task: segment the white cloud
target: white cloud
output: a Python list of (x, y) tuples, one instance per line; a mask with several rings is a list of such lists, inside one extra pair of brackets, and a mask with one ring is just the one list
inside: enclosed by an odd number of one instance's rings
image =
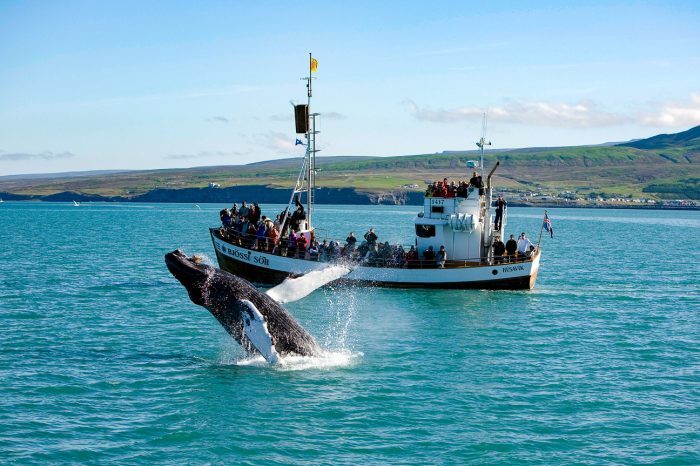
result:
[(272, 115), (268, 118), (273, 121), (281, 121), (286, 122), (291, 121), (295, 118), (293, 118), (293, 114), (294, 113), (290, 112), (289, 113)]
[(347, 116), (338, 112), (325, 112), (321, 113), (321, 118), (325, 118), (331, 120), (347, 120)]
[(411, 100), (404, 100), (404, 104), (415, 118), (426, 121), (445, 123), (478, 119), (487, 111), (489, 119), (516, 124), (583, 128), (613, 126), (631, 122), (631, 117), (607, 111), (591, 100), (583, 100), (576, 103), (522, 102), (510, 100), (501, 106), (485, 108), (473, 106), (466, 106), (449, 109), (433, 109), (429, 107), (420, 107)]
[[(322, 119), (335, 120), (346, 120), (347, 116), (338, 112), (331, 111), (327, 112), (321, 112), (320, 114)], [(293, 112), (282, 114), (276, 114), (269, 117), (270, 120), (275, 121), (283, 121), (285, 122), (294, 120)]]
[(256, 144), (270, 149), (276, 152), (286, 152), (293, 151), (295, 147), (295, 138), (283, 133), (272, 131), (262, 134), (255, 135)]
[(213, 117), (206, 118), (207, 123), (208, 122), (217, 123), (228, 123), (229, 121), (229, 119), (227, 117), (223, 116), (211, 116)]
[(54, 153), (50, 151), (46, 151), (39, 153), (11, 153), (0, 151), (0, 161), (14, 161), (37, 160), (49, 160), (73, 158), (75, 154), (68, 152)]
[(692, 127), (700, 124), (700, 93), (692, 93), (690, 102), (685, 104), (671, 103), (664, 104), (660, 110), (653, 114), (646, 115), (642, 117), (642, 123), (646, 125), (653, 126), (684, 127)]
[(171, 154), (164, 157), (164, 158), (169, 159), (176, 160), (195, 159), (210, 158), (233, 157), (237, 156), (248, 155), (249, 154), (245, 152), (225, 151), (201, 151), (197, 153), (187, 154)]

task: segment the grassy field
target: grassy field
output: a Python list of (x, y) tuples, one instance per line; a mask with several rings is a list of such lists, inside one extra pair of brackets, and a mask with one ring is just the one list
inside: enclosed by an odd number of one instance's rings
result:
[[(611, 195), (656, 198), (685, 198), (698, 199), (700, 195), (700, 140), (695, 139), (680, 146), (655, 149), (615, 146), (569, 147), (486, 152), (485, 166), (490, 169), (498, 159), (501, 164), (495, 177), (498, 186), (510, 190), (551, 192), (572, 191), (584, 196), (591, 192)], [(264, 185), (289, 189), (296, 181), (298, 166), (294, 160), (284, 159), (249, 165), (139, 171), (96, 176), (50, 179), (0, 180), (0, 190), (20, 194), (48, 194), (65, 191), (73, 191), (91, 194), (133, 196), (158, 188), (206, 187), (210, 182), (220, 183), (223, 187), (239, 185)], [(466, 168), (466, 161), (478, 158), (475, 153), (449, 153), (388, 157), (324, 158), (319, 161), (317, 182), (320, 187), (348, 187), (371, 192), (405, 189), (406, 185), (418, 184), (421, 191), (428, 182), (445, 177), (452, 179), (468, 179), (471, 171)]]

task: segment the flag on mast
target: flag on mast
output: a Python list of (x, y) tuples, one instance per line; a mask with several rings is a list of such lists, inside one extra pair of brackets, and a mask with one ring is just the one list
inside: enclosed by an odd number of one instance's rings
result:
[(550, 238), (553, 238), (553, 228), (551, 222), (551, 221), (548, 216), (546, 211), (545, 211), (543, 223), (543, 227), (545, 231), (546, 231), (550, 234)]
[(315, 58), (311, 58), (310, 65), (310, 71), (315, 73), (317, 71), (318, 63), (316, 59)]

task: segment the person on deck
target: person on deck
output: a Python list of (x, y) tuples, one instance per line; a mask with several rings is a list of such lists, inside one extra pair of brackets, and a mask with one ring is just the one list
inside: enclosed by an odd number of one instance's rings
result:
[(500, 230), (502, 225), (502, 220), (504, 211), (508, 203), (503, 199), (502, 195), (499, 195), (495, 203), (496, 207), (495, 228), (496, 230)]
[(255, 248), (255, 247), (257, 240), (257, 228), (255, 224), (249, 221), (248, 222), (247, 230), (246, 234), (247, 240), (246, 239), (247, 245), (247, 247), (251, 248)]
[(297, 245), (297, 237), (296, 232), (293, 228), (289, 234), (287, 244), (287, 257), (295, 257), (296, 253)]
[(473, 188), (478, 189), (478, 191), (480, 196), (484, 195), (484, 184), (481, 176), (476, 174), (478, 173), (473, 171), (473, 175), (469, 182), (469, 183)]
[(354, 236), (354, 232), (351, 231), (346, 239), (346, 247), (349, 253), (350, 252), (355, 248), (355, 247), (357, 240), (358, 239)]
[(495, 240), (493, 244), (493, 254), (495, 263), (502, 263), (504, 254), (506, 251), (506, 246), (501, 240), (500, 236), (496, 236)]
[(242, 217), (247, 218), (250, 210), (248, 206), (247, 205), (246, 201), (243, 201), (239, 210), (238, 211), (238, 215)]
[(314, 261), (318, 261), (319, 259), (319, 246), (318, 241), (314, 240), (313, 240), (308, 249), (309, 259), (310, 260)]
[(378, 235), (375, 233), (373, 228), (371, 228), (365, 233), (364, 238), (367, 241), (368, 247), (369, 245), (371, 249), (375, 244), (378, 239)]
[(300, 225), (301, 221), (305, 220), (306, 216), (303, 205), (300, 201), (298, 194), (295, 199), (295, 203), (298, 208), (292, 213), (291, 218), (290, 225), (293, 230), (299, 230)]
[(257, 225), (256, 240), (255, 248), (259, 250), (267, 250), (267, 244), (266, 240), (267, 234), (267, 229), (266, 225), (264, 221), (260, 221)]
[(239, 242), (241, 246), (245, 247), (249, 247), (248, 239), (247, 237), (249, 224), (249, 220), (246, 218), (241, 216), (240, 218), (241, 222), (240, 227), (240, 238)]
[(404, 267), (406, 262), (406, 252), (403, 247), (403, 246), (397, 243), (395, 247), (396, 253), (394, 258), (395, 266), (398, 267)]
[(239, 215), (239, 211), (238, 207), (236, 203), (234, 203), (232, 208), (231, 209), (231, 216), (235, 218), (235, 217)]
[(229, 209), (224, 209), (220, 211), (220, 217), (222, 224), (223, 228), (229, 228), (231, 225), (232, 217), (230, 212)]
[(307, 239), (305, 235), (303, 234), (298, 234), (296, 243), (297, 245), (297, 257), (301, 259), (305, 259), (306, 257), (307, 243)]
[(468, 187), (467, 183), (463, 181), (461, 181), (457, 189), (456, 194), (457, 197), (461, 197), (466, 198), (468, 195), (468, 190), (467, 192)]
[(522, 232), (520, 238), (518, 239), (517, 246), (518, 255), (524, 257), (528, 256), (534, 247), (533, 243), (526, 237), (525, 232)]
[(324, 239), (318, 248), (319, 260), (324, 262), (328, 261), (329, 257), (329, 247), (328, 243), (326, 239)]
[(279, 214), (280, 224), (279, 230), (282, 237), (286, 236), (290, 223), (290, 216), (288, 210), (288, 208), (286, 208)]
[(279, 231), (274, 225), (273, 227), (268, 230), (269, 245), (269, 249), (272, 250), (276, 247), (280, 236)]
[(444, 268), (446, 260), (447, 260), (447, 254), (444, 245), (442, 245), (439, 250), (436, 256), (436, 258), (437, 264), (439, 268)]
[(251, 219), (254, 223), (255, 223), (259, 222), (261, 218), (261, 210), (259, 204), (256, 202), (253, 203), (254, 213)]
[(428, 249), (424, 250), (423, 254), (423, 258), (428, 266), (433, 265), (435, 262), (436, 255), (433, 246), (429, 246)]
[(457, 186), (453, 180), (448, 187), (448, 193), (447, 197), (449, 198), (452, 198), (456, 197), (457, 193)]
[(411, 267), (415, 266), (418, 260), (418, 257), (417, 252), (414, 246), (411, 246), (409, 251), (406, 254), (405, 258), (406, 262), (406, 266), (410, 268)]
[(439, 197), (446, 198), (448, 194), (448, 190), (446, 184), (445, 184), (442, 182), (438, 182), (439, 194), (438, 198)]
[(505, 247), (508, 260), (510, 263), (514, 259), (517, 249), (518, 248), (516, 240), (514, 239), (514, 235), (510, 234), (510, 239), (506, 242)]
[(250, 222), (255, 223), (254, 218), (255, 220), (255, 208), (254, 204), (249, 206), (248, 214), (246, 216)]
[(337, 261), (340, 256), (340, 249), (339, 244), (335, 241), (331, 241), (329, 245), (327, 250), (330, 262), (331, 261)]

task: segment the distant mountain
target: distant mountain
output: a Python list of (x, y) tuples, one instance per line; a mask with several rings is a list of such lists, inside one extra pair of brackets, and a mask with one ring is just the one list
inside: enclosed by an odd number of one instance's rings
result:
[[(299, 167), (301, 156), (296, 157), (271, 160), (266, 161), (254, 162), (245, 165), (245, 167), (254, 167), (257, 169), (273, 169), (278, 168)], [(316, 157), (316, 166), (332, 163), (355, 161), (369, 158), (372, 156), (327, 156), (323, 157)]]
[(39, 179), (45, 180), (67, 178), (102, 176), (129, 172), (134, 170), (94, 170), (90, 171), (78, 171), (70, 172), (48, 173), (5, 175), (0, 176), (0, 181), (18, 180), (20, 179), (24, 180)]
[(618, 144), (619, 146), (630, 147), (640, 149), (649, 149), (653, 150), (670, 148), (683, 147), (691, 145), (700, 145), (700, 126), (697, 126), (682, 132), (671, 134), (661, 134), (645, 139)]

